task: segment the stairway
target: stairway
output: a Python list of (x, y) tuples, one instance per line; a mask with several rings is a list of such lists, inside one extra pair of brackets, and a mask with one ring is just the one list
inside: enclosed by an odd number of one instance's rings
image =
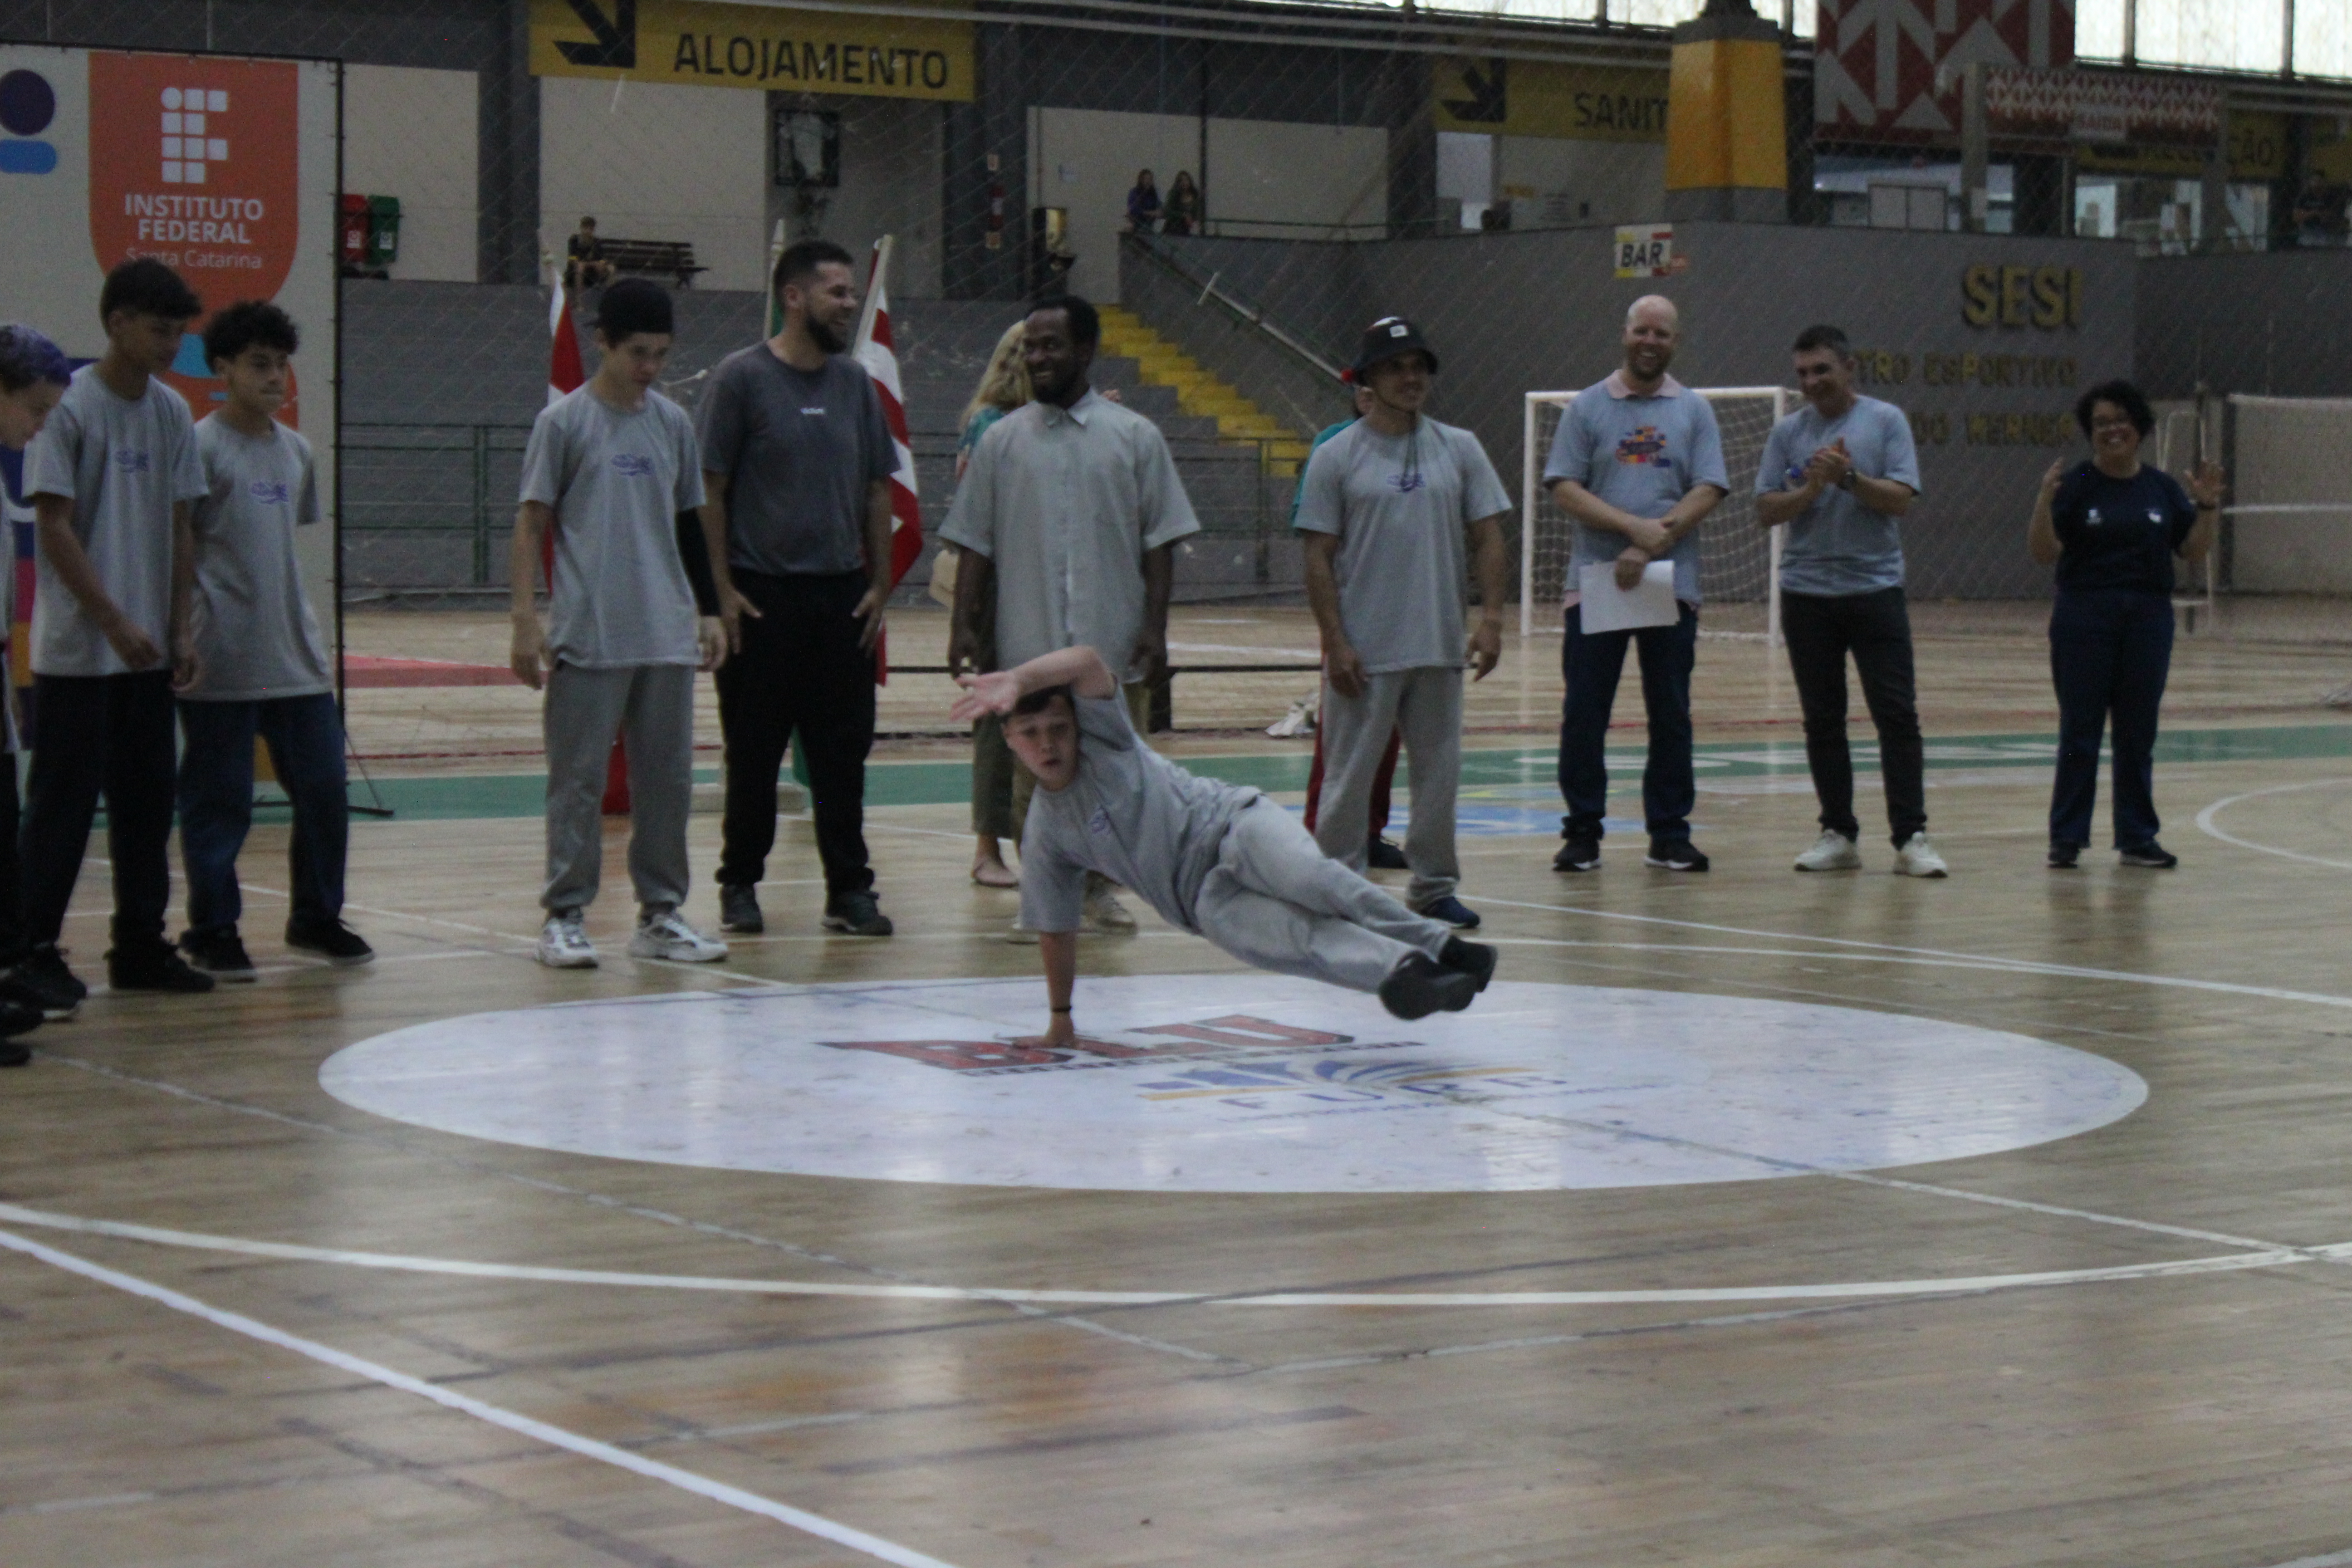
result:
[(1257, 444), (1269, 477), (1295, 478), (1310, 451), (1309, 439), (1263, 412), (1255, 403), (1121, 306), (1099, 306), (1102, 353), (1135, 361), (1145, 384), (1172, 389), (1182, 414), (1213, 419), (1220, 437)]

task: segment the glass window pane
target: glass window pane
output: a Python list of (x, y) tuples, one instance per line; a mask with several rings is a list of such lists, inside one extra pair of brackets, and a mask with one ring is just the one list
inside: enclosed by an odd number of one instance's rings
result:
[(2123, 49), (2125, 9), (2128, 0), (2078, 0), (2075, 8), (2075, 52), (2078, 58), (2105, 60), (2120, 60)]
[(2260, 72), (2277, 72), (2284, 61), (2284, 6), (2280, 0), (2138, 0), (2137, 57), (2142, 62), (2194, 66)]
[(2337, 0), (2305, 0), (2296, 7), (2294, 66), (2300, 75), (2352, 79), (2352, 10)]

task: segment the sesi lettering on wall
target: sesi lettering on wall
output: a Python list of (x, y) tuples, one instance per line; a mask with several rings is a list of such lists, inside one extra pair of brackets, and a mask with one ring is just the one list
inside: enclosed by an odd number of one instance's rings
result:
[(1977, 264), (1965, 268), (1962, 277), (1962, 318), (1969, 326), (2053, 330), (2080, 327), (2083, 319), (2084, 279), (2083, 268), (2071, 267)]
[(641, 0), (630, 6), (614, 0), (531, 0), (530, 68), (537, 75), (632, 79), (660, 83), (969, 101), (974, 97), (972, 32), (970, 23), (866, 13), (711, 3), (708, 0)]

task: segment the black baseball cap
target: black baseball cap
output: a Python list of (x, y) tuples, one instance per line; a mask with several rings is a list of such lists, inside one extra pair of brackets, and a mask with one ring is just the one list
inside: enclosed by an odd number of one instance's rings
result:
[(1370, 369), (1381, 362), (1417, 352), (1426, 357), (1433, 375), (1439, 369), (1439, 360), (1415, 325), (1402, 316), (1388, 316), (1377, 321), (1365, 330), (1349, 379), (1360, 384)]

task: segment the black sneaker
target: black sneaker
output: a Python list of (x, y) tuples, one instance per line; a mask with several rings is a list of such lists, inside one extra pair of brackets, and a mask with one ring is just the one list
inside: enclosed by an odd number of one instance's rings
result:
[(40, 944), (31, 949), (25, 959), (0, 979), (0, 994), (37, 1005), (47, 1019), (71, 1018), (88, 994), (87, 985), (71, 973), (55, 944)]
[(2144, 844), (2123, 848), (2119, 852), (2119, 864), (2123, 866), (2158, 869), (2171, 869), (2179, 865), (2178, 857), (2166, 850), (2154, 839)]
[(207, 994), (215, 988), (215, 977), (191, 967), (173, 948), (160, 942), (127, 952), (119, 948), (107, 954), (110, 986), (117, 992), (151, 992), (184, 994)]
[(1680, 872), (1705, 873), (1711, 868), (1708, 858), (1686, 839), (1659, 841), (1654, 839), (1644, 862), (1647, 867)]
[(337, 917), (288, 921), (284, 938), (289, 947), (326, 958), (336, 967), (358, 966), (370, 963), (375, 955), (373, 947)]
[(1583, 872), (1597, 869), (1601, 862), (1601, 842), (1597, 837), (1581, 837), (1570, 836), (1555, 857), (1552, 865), (1556, 872)]
[(1440, 1010), (1459, 1011), (1468, 1006), (1477, 992), (1477, 984), (1469, 973), (1444, 967), (1421, 952), (1412, 952), (1401, 961), (1378, 988), (1378, 997), (1391, 1015), (1408, 1021), (1420, 1019)]
[(841, 933), (865, 937), (887, 937), (893, 934), (895, 928), (890, 919), (880, 912), (876, 896), (869, 890), (843, 894), (830, 901), (822, 920), (823, 929)]
[(12, 1038), (0, 1038), (0, 1068), (25, 1067), (31, 1059), (31, 1050)]
[(1367, 844), (1367, 868), (1388, 870), (1408, 870), (1409, 864), (1401, 847), (1393, 841), (1375, 834)]
[(179, 940), (179, 949), (191, 967), (225, 982), (251, 983), (258, 976), (235, 926), (189, 929)]
[(1491, 980), (1497, 963), (1497, 951), (1494, 946), (1466, 942), (1457, 937), (1449, 937), (1436, 961), (1444, 967), (1469, 975), (1475, 982), (1477, 992), (1483, 993)]
[(721, 883), (719, 887), (721, 917), (720, 931), (731, 933), (757, 934), (764, 931), (764, 919), (752, 885)]
[(13, 998), (0, 998), (0, 1068), (26, 1066), (30, 1060), (30, 1050), (15, 1037), (38, 1027), (43, 1020), (42, 1011), (36, 1004)]
[(2053, 841), (2049, 847), (2046, 863), (2048, 869), (2077, 869), (2081, 846), (2071, 842)]

